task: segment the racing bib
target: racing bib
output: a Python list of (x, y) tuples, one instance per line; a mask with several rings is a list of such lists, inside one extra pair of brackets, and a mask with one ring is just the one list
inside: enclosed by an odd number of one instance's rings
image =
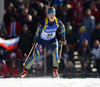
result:
[(41, 36), (42, 39), (49, 40), (55, 37), (56, 33), (55, 35), (55, 32), (49, 33), (44, 32), (46, 31), (42, 31)]

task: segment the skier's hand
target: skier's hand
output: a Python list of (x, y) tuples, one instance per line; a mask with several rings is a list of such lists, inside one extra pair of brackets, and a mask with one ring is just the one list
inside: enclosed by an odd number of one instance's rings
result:
[(63, 39), (59, 41), (59, 44), (66, 45), (67, 44), (67, 40), (66, 42), (65, 38), (61, 38)]
[(32, 46), (35, 46), (36, 45), (36, 41), (33, 41)]

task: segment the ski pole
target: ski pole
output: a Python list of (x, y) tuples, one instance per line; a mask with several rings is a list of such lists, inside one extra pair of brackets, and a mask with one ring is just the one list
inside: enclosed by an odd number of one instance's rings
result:
[(59, 55), (59, 61), (58, 62), (60, 63), (61, 56), (62, 54), (62, 50), (63, 44), (61, 42), (60, 46)]
[(25, 62), (23, 63), (23, 67), (24, 66), (28, 59), (34, 47), (34, 45), (33, 45), (26, 59), (25, 58)]

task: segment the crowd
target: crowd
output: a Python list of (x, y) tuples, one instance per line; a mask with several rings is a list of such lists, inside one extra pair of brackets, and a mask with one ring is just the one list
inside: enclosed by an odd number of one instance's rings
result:
[[(1, 25), (0, 30), (0, 37), (4, 39), (9, 39), (14, 38), (19, 36), (20, 38), (17, 48), (9, 51), (1, 46), (0, 47), (0, 75), (3, 75), (3, 77), (12, 77), (16, 75), (21, 72), (23, 67), (22, 63), (23, 63), (30, 50), (32, 46), (33, 39), (37, 28), (38, 23), (43, 20), (46, 16), (46, 8), (51, 5), (52, 6), (54, 6), (56, 10), (56, 16), (64, 23), (66, 30), (66, 36), (67, 44), (64, 45), (63, 48), (62, 56), (61, 61), (59, 65), (59, 72), (65, 73), (69, 75), (72, 73), (76, 72), (74, 65), (73, 52), (77, 50), (81, 61), (82, 67), (81, 71), (82, 70), (84, 72), (92, 72), (90, 65), (90, 62), (93, 61), (94, 63), (94, 67), (96, 67), (98, 72), (100, 73), (100, 0), (29, 0), (29, 2), (25, 3), (23, 3), (23, 0), (17, 0), (17, 2), (13, 4), (14, 3), (9, 3), (7, 8), (5, 12), (3, 17), (3, 21), (4, 25)], [(48, 71), (46, 72), (51, 72), (52, 64), (52, 60), (49, 49), (47, 52), (46, 58), (47, 56), (47, 67)], [(43, 57), (44, 57), (41, 53), (41, 57), (39, 61), (35, 66), (38, 70), (42, 70), (43, 66)], [(91, 58), (94, 56), (94, 59)]]

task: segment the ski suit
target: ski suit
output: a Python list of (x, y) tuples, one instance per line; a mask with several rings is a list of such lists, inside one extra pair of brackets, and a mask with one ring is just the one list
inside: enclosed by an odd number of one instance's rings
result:
[(65, 37), (65, 27), (63, 23), (58, 19), (57, 20), (56, 16), (54, 22), (50, 22), (48, 18), (44, 19), (38, 26), (34, 39), (34, 41), (36, 41), (37, 42), (35, 46), (35, 48), (32, 55), (28, 60), (25, 65), (26, 70), (27, 69), (30, 69), (32, 65), (36, 60), (39, 56), (39, 54), (43, 51), (46, 46), (48, 46), (50, 49), (52, 54), (53, 60), (53, 67), (56, 68), (58, 67), (58, 41), (56, 36), (56, 32), (59, 27), (61, 30), (61, 35), (62, 41)]

